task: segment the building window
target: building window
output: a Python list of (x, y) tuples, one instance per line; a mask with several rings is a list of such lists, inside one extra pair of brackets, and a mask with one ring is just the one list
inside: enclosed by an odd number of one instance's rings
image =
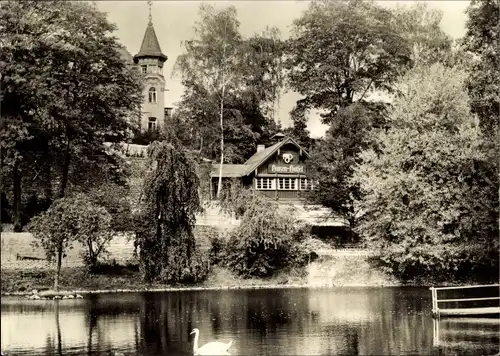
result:
[(297, 179), (293, 178), (278, 178), (278, 190), (297, 190)]
[(157, 97), (156, 88), (152, 87), (149, 90), (149, 102), (152, 103), (156, 103), (157, 101)]
[(312, 180), (310, 179), (304, 178), (300, 178), (300, 190), (311, 190), (314, 188), (314, 184)]
[(256, 178), (256, 189), (259, 190), (274, 190), (276, 189), (275, 180), (274, 178)]
[(148, 130), (151, 131), (155, 131), (156, 129), (156, 118), (154, 117), (149, 117), (148, 126)]
[(147, 65), (143, 65), (142, 64), (141, 69), (142, 74), (146, 74), (147, 72)]

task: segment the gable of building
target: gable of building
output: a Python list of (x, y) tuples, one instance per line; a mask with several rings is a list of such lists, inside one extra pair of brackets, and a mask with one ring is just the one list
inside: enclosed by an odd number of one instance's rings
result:
[[(309, 153), (305, 150), (294, 140), (288, 137), (281, 141), (260, 151), (257, 152), (243, 164), (223, 164), (222, 169), (222, 178), (234, 178), (243, 177), (251, 174), (256, 171), (263, 171), (264, 169), (268, 169), (268, 165), (272, 162), (278, 164), (280, 159), (284, 159), (288, 160), (288, 155), (283, 158), (283, 154), (287, 155), (288, 154), (292, 156), (290, 161), (287, 163), (283, 161), (283, 163), (293, 165), (300, 162), (304, 162), (305, 159), (310, 157)], [(220, 164), (212, 164), (211, 177), (218, 177), (220, 173)]]
[(299, 145), (296, 141), (289, 137), (255, 154), (245, 163), (248, 167), (245, 175), (248, 175), (255, 171), (261, 171), (268, 166), (272, 162), (277, 163), (291, 164), (301, 162), (303, 162), (310, 157), (309, 153)]

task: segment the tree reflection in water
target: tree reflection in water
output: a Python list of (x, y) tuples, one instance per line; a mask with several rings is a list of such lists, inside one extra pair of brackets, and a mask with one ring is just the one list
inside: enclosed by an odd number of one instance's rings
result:
[[(442, 341), (458, 344), (453, 349), (443, 344), (433, 348), (433, 322), (430, 313), (430, 294), (427, 288), (332, 288), (326, 289), (236, 290), (93, 295), (83, 300), (39, 301), (2, 301), (2, 347), (7, 346), (25, 355), (85, 355), (108, 356), (110, 351), (120, 351), (127, 355), (192, 355), (193, 338), (188, 334), (195, 327), (200, 329), (200, 344), (217, 340), (225, 342), (233, 339), (232, 354), (292, 354), (353, 355), (376, 354), (392, 355), (409, 354), (494, 354), (499, 340), (500, 322), (485, 324), (441, 322)], [(33, 337), (26, 340), (23, 334), (28, 326)]]

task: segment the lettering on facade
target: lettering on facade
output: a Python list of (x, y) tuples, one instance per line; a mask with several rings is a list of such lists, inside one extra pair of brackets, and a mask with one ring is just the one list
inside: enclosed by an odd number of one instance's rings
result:
[(304, 174), (306, 173), (305, 166), (303, 165), (295, 165), (291, 164), (287, 165), (277, 164), (271, 164), (269, 165), (268, 166), (268, 173), (272, 173), (291, 174)]

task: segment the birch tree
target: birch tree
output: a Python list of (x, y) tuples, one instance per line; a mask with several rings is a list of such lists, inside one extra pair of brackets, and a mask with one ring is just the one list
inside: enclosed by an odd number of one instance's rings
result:
[[(241, 65), (239, 53), (241, 49), (242, 38), (238, 30), (239, 26), (236, 10), (233, 6), (218, 11), (214, 7), (203, 4), (200, 7), (200, 21), (196, 22), (195, 30), (196, 38), (184, 43), (186, 53), (180, 56), (176, 63), (176, 71), (181, 73), (183, 82), (189, 83), (191, 88), (195, 88), (217, 98), (218, 121), (220, 140), (220, 158), (219, 181), (216, 197), (220, 197), (222, 186), (222, 172), (224, 161), (224, 113), (226, 96), (234, 90), (241, 78), (241, 73), (238, 69)], [(206, 104), (213, 105), (213, 101), (208, 100)], [(207, 110), (214, 109), (207, 106)]]

